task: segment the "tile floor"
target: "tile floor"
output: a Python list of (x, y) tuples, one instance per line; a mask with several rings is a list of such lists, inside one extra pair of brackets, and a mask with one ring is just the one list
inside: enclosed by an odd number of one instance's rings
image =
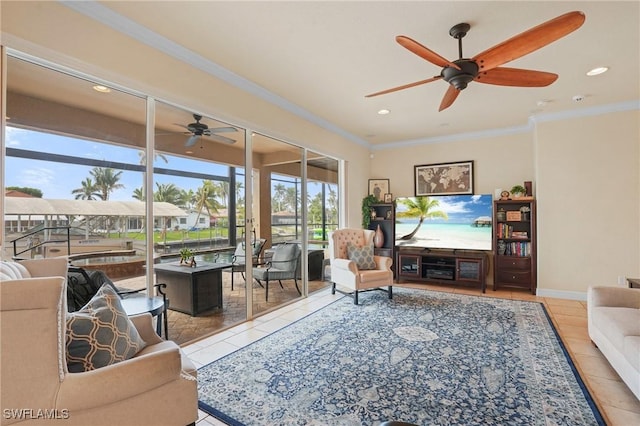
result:
[[(590, 341), (587, 332), (587, 317), (586, 302), (549, 298), (537, 297), (521, 291), (496, 291), (488, 290), (484, 297), (496, 297), (520, 300), (529, 300), (543, 302), (576, 366), (608, 425), (615, 426), (640, 425), (640, 403), (624, 384), (597, 349)], [(193, 362), (199, 367), (218, 359), (330, 303), (341, 295), (331, 295), (330, 290), (326, 289), (312, 294), (306, 299), (298, 301), (250, 321), (184, 346), (183, 349)], [(451, 287), (407, 284), (402, 286), (467, 294), (480, 295), (477, 289), (455, 289)], [(200, 411), (197, 426), (225, 425), (220, 421)]]

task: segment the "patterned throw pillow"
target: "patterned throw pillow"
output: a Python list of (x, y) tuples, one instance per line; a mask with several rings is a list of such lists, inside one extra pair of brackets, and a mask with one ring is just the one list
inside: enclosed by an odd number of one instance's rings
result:
[(371, 245), (362, 247), (358, 247), (350, 244), (347, 247), (347, 252), (349, 260), (355, 261), (358, 269), (362, 270), (366, 270), (377, 269), (377, 265), (374, 257), (373, 246)]
[(81, 310), (67, 315), (66, 338), (67, 364), (69, 372), (84, 372), (102, 367), (132, 358), (139, 351), (146, 345), (139, 335), (137, 330), (122, 307), (119, 296), (110, 285), (104, 284), (95, 295)]

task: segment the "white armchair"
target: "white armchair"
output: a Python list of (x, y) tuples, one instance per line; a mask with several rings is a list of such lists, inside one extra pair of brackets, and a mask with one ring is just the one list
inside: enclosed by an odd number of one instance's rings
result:
[[(358, 294), (363, 291), (378, 290), (388, 292), (388, 298), (392, 299), (393, 273), (391, 269), (392, 259), (388, 257), (373, 255), (373, 241), (374, 231), (361, 229), (354, 229), (344, 228), (330, 233), (329, 240), (329, 250), (332, 287), (332, 295), (337, 291), (354, 297), (354, 304), (358, 305)], [(345, 288), (349, 291), (341, 290), (337, 287)], [(388, 285), (388, 289), (380, 288)]]

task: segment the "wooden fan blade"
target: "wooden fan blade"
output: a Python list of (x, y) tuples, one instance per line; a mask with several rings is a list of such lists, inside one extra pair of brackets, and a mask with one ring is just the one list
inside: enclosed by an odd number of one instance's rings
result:
[(574, 11), (562, 15), (530, 29), (503, 42), (477, 55), (472, 59), (476, 61), (481, 71), (487, 71), (539, 49), (563, 37), (577, 29), (584, 23), (585, 19), (584, 13), (579, 11)]
[(389, 93), (409, 88), (428, 83), (443, 78), (440, 76), (436, 76), (431, 78), (419, 81), (401, 86), (396, 87), (382, 91), (367, 95), (364, 97), (372, 97)]
[(502, 67), (498, 67), (488, 71), (479, 73), (474, 80), (481, 83), (505, 86), (528, 87), (544, 87), (549, 85), (557, 80), (558, 75), (553, 73), (531, 70)]
[(406, 36), (401, 35), (396, 37), (396, 41), (401, 45), (415, 54), (432, 63), (440, 67), (450, 66), (456, 69), (460, 70), (460, 67), (447, 59), (432, 51), (418, 42)]
[(450, 106), (451, 106), (458, 96), (460, 92), (460, 91), (456, 89), (453, 85), (449, 85), (449, 87), (443, 98), (439, 108), (439, 112), (442, 111)]

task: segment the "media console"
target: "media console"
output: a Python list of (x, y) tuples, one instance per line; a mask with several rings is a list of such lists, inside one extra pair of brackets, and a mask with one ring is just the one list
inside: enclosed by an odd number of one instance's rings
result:
[(406, 281), (415, 282), (467, 285), (477, 285), (484, 294), (486, 288), (486, 277), (488, 273), (488, 255), (484, 252), (453, 250), (437, 250), (409, 247), (396, 247), (396, 279), (399, 284)]

